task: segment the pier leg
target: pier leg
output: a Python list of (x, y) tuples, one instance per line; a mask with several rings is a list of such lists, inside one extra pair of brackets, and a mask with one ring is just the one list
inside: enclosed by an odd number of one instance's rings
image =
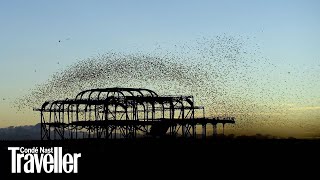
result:
[(193, 137), (194, 138), (196, 138), (196, 125), (194, 125), (196, 124), (192, 125)]
[(223, 136), (224, 134), (224, 128), (225, 124), (223, 122)]
[(203, 124), (202, 127), (202, 138), (205, 139), (206, 137), (206, 124)]
[(217, 124), (212, 124), (213, 126), (213, 136), (216, 136), (217, 134)]
[(185, 125), (182, 124), (181, 127), (182, 125), (182, 136), (185, 137), (186, 135), (186, 129)]

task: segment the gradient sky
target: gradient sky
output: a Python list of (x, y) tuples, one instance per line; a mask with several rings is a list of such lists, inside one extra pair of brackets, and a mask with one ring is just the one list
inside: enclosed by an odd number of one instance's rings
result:
[[(253, 37), (259, 45), (262, 55), (282, 69), (294, 67), (304, 68), (311, 73), (304, 76), (298, 81), (311, 86), (303, 94), (307, 102), (291, 109), (303, 114), (313, 114), (312, 118), (316, 121), (320, 113), (320, 85), (319, 81), (320, 67), (320, 1), (275, 0), (267, 1), (262, 0), (224, 1), (192, 1), (178, 0), (156, 1), (144, 0), (132, 1), (126, 0), (102, 1), (94, 0), (90, 1), (72, 0), (43, 1), (3, 0), (0, 5), (0, 128), (12, 125), (34, 124), (38, 122), (38, 115), (31, 112), (17, 112), (12, 106), (14, 99), (23, 95), (37, 84), (45, 82), (54, 73), (72, 64), (80, 59), (91, 57), (110, 50), (127, 51), (138, 49), (147, 51), (158, 43), (173, 43), (191, 41), (200, 37), (213, 36), (222, 34)], [(288, 94), (295, 89), (289, 89)]]

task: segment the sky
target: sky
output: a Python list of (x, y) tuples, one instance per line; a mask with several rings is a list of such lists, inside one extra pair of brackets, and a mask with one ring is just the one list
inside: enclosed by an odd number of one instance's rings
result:
[[(61, 1), (43, 1), (1, 0), (0, 6), (0, 127), (33, 124), (38, 123), (38, 114), (31, 111), (18, 112), (13, 105), (15, 99), (23, 96), (38, 84), (44, 83), (55, 73), (83, 59), (114, 50), (120, 52), (145, 51), (149, 52), (159, 44), (168, 46), (167, 50), (170, 51), (170, 45), (191, 42), (202, 37), (213, 37), (218, 35), (239, 36), (248, 37), (259, 46), (260, 57), (264, 57), (271, 63), (277, 66), (274, 74), (266, 74), (262, 71), (256, 72), (255, 76), (267, 76), (272, 79), (285, 78), (278, 75), (284, 72), (291, 72), (296, 69), (297, 73), (285, 87), (279, 80), (272, 85), (286, 88), (287, 100), (282, 105), (289, 106), (292, 117), (301, 121), (312, 119), (311, 123), (313, 127), (320, 127), (320, 74), (320, 35), (320, 2), (316, 0), (273, 0), (267, 1), (259, 0), (195, 1), (176, 0), (152, 1), (143, 0), (131, 1), (127, 0), (111, 1), (94, 0), (90, 1), (77, 0)], [(296, 130), (305, 137), (308, 132), (319, 133), (313, 128)], [(302, 102), (295, 101), (296, 96), (288, 97), (298, 92), (303, 94)], [(269, 129), (261, 132), (273, 134), (273, 130)], [(279, 132), (284, 129), (278, 129), (274, 132)], [(297, 135), (292, 132), (287, 135)]]

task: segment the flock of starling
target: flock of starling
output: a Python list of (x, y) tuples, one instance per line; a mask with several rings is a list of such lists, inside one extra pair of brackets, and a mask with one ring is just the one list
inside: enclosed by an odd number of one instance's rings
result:
[[(281, 73), (281, 68), (273, 64), (261, 55), (259, 44), (250, 43), (251, 39), (247, 37), (222, 35), (210, 38), (200, 38), (194, 42), (176, 45), (168, 49), (158, 47), (150, 52), (138, 52), (124, 53), (112, 51), (82, 60), (52, 75), (47, 82), (38, 85), (23, 97), (18, 100), (18, 108), (31, 107), (40, 107), (44, 101), (49, 100), (72, 98), (81, 91), (86, 89), (112, 87), (124, 87), (149, 88), (161, 95), (194, 95), (196, 104), (205, 106), (207, 116), (233, 116), (237, 117), (237, 124), (233, 127), (238, 129), (253, 128), (261, 126), (285, 126), (291, 123), (297, 123), (301, 126), (306, 123), (296, 122), (291, 122), (288, 115), (289, 109), (283, 104), (289, 104), (291, 99), (304, 101), (303, 94), (305, 88), (297, 85), (302, 78), (295, 78), (295, 73), (304, 76), (300, 69), (293, 67)], [(312, 71), (319, 72), (319, 68)]]

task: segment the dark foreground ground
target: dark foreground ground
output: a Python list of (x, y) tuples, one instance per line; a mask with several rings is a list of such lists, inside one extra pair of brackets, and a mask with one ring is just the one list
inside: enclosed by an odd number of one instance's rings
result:
[[(127, 140), (103, 140), (59, 141), (0, 141), (1, 166), (0, 171), (0, 177), (4, 176), (17, 177), (25, 177), (29, 176), (36, 177), (45, 176), (49, 177), (64, 176), (81, 177), (88, 176), (95, 180), (102, 175), (103, 179), (112, 179), (116, 178), (125, 179), (131, 178), (144, 179), (167, 179), (176, 178), (180, 179), (186, 177), (198, 179), (203, 176), (213, 177), (223, 175), (250, 174), (260, 172), (267, 174), (280, 172), (292, 174), (301, 172), (302, 169), (307, 169), (309, 173), (318, 172), (320, 163), (320, 140), (279, 139), (233, 138), (207, 138), (206, 140), (198, 139), (173, 139), (169, 138), (159, 139), (145, 139)], [(10, 174), (11, 156), (8, 147), (63, 147), (63, 153), (82, 153), (82, 157), (79, 160), (79, 174)]]

